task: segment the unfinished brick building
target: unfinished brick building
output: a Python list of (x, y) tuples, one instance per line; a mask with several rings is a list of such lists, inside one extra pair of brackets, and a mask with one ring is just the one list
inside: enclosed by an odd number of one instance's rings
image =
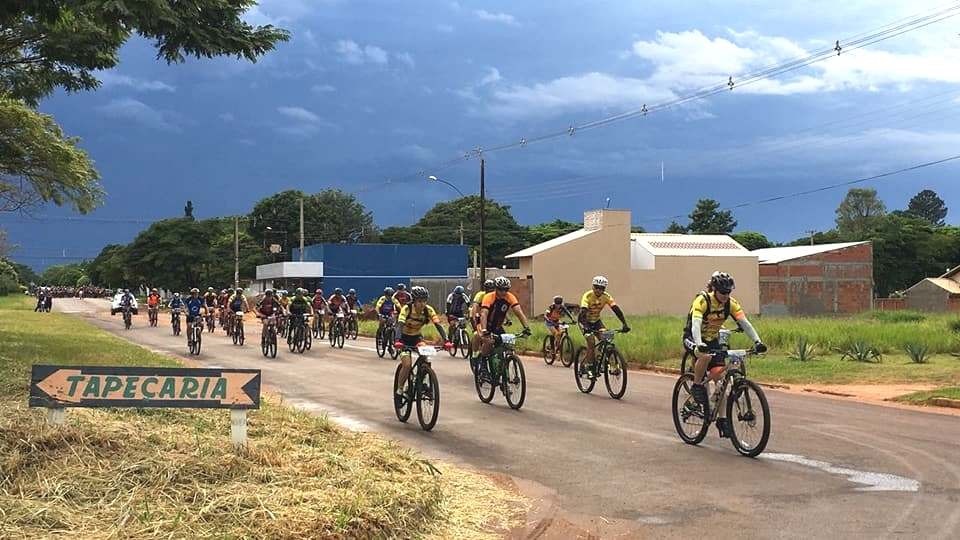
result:
[(870, 242), (854, 242), (804, 246), (799, 246), (759, 249), (752, 252), (758, 256), (761, 313), (767, 315), (812, 315), (851, 314), (873, 309), (873, 261), (872, 246)]

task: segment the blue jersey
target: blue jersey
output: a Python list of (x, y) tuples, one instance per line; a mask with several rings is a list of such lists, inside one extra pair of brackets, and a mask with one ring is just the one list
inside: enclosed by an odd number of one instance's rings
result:
[(175, 298), (170, 301), (170, 302), (168, 306), (170, 309), (180, 309), (184, 307), (184, 303), (182, 299), (180, 298)]
[(193, 316), (198, 316), (204, 306), (204, 299), (199, 297), (195, 298), (192, 297), (187, 299), (185, 303), (188, 315)]

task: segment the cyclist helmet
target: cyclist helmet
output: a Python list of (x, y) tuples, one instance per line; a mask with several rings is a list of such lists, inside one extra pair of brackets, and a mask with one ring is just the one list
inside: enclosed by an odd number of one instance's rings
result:
[(488, 292), (492, 291), (495, 287), (494, 280), (490, 279), (488, 279), (484, 281), (483, 285), (483, 289)]
[(323, 293), (322, 289), (319, 288), (315, 290), (315, 294), (319, 294), (322, 295)]
[(207, 291), (210, 292), (215, 292), (215, 291), (214, 287), (210, 286), (211, 287), (208, 287)]
[(343, 291), (342, 288), (337, 287), (337, 288), (334, 289), (334, 294), (337, 295), (342, 295)]
[(608, 284), (608, 280), (605, 276), (599, 275), (594, 277), (592, 281), (592, 285), (596, 287), (606, 288)]
[(455, 287), (453, 291), (456, 294), (462, 294), (464, 291), (464, 287), (459, 285)]
[(503, 276), (499, 276), (494, 279), (494, 284), (495, 288), (499, 291), (509, 291), (511, 287), (511, 282), (507, 277)]
[(414, 286), (411, 290), (411, 294), (414, 300), (423, 300), (428, 298), (429, 294), (428, 290), (421, 286)]
[(244, 290), (244, 289), (239, 287), (235, 289), (235, 293), (241, 295), (243, 294)]
[(725, 272), (716, 271), (712, 275), (710, 281), (710, 285), (713, 290), (723, 294), (729, 294), (735, 287), (735, 282), (731, 275)]
[(351, 289), (348, 290), (348, 295), (352, 295), (355, 296), (356, 294), (356, 290), (351, 288)]
[(403, 291), (406, 289), (406, 285), (402, 283), (398, 283), (396, 287), (398, 291)]
[(301, 296), (305, 294), (306, 292), (307, 291), (303, 288), (297, 288), (296, 290), (296, 294), (297, 296)]
[(158, 291), (158, 289), (156, 288), (152, 288), (151, 291), (153, 293), (157, 293)]
[(227, 293), (227, 289), (222, 289), (220, 292), (221, 295)]
[(558, 295), (559, 296), (555, 296), (553, 299), (554, 304), (559, 305), (563, 303), (563, 297)]
[(391, 287), (385, 287), (384, 291), (383, 292), (385, 296), (392, 296), (394, 293), (395, 292), (393, 288)]
[(272, 289), (267, 289), (264, 291), (264, 295), (267, 296), (273, 296), (274, 294), (274, 290)]
[(190, 290), (191, 295), (192, 294), (199, 294), (199, 292), (200, 292), (198, 288), (195, 287)]
[(173, 298), (178, 298), (180, 297), (180, 293), (179, 292), (175, 292), (173, 296), (175, 297)]

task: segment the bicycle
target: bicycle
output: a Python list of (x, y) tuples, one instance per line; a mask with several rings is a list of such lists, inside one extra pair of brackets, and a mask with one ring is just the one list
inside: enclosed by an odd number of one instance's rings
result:
[(377, 353), (380, 358), (384, 358), (389, 353), (392, 359), (396, 359), (400, 352), (395, 348), (394, 344), (395, 324), (392, 317), (379, 315), (382, 322), (378, 329), (375, 340), (375, 345)]
[(469, 357), (472, 353), (472, 345), (470, 337), (466, 330), (466, 318), (459, 317), (451, 333), (450, 340), (454, 346), (448, 351), (451, 357), (456, 357), (458, 353), (465, 359)]
[(277, 319), (275, 314), (264, 318), (265, 320), (264, 327), (261, 336), (261, 351), (263, 356), (266, 357), (276, 358), (277, 352)]
[(214, 330), (215, 321), (215, 317), (212, 313), (208, 313), (205, 317), (208, 332), (212, 333)]
[(525, 400), (526, 388), (526, 382), (523, 364), (515, 353), (516, 339), (520, 337), (528, 337), (526, 332), (519, 335), (509, 334), (493, 334), (494, 344), (494, 349), (486, 361), (479, 360), (477, 369), (474, 375), (475, 385), (479, 399), (484, 403), (490, 403), (498, 386), (511, 409), (517, 410), (521, 408)]
[(181, 332), (181, 325), (180, 318), (181, 308), (173, 308), (171, 315), (171, 321), (172, 331), (174, 336), (179, 336)]
[(132, 316), (131, 307), (127, 306), (123, 308), (123, 316), (122, 314), (124, 326), (126, 330), (130, 330), (132, 325)]
[(613, 340), (615, 334), (623, 332), (619, 330), (608, 330), (600, 333), (600, 340), (596, 345), (594, 362), (591, 366), (585, 364), (586, 347), (582, 347), (578, 349), (573, 365), (575, 379), (578, 389), (584, 393), (591, 393), (598, 379), (602, 374), (609, 396), (614, 399), (621, 399), (626, 392), (627, 384), (627, 374), (626, 363)]
[(341, 349), (344, 347), (345, 333), (345, 316), (343, 311), (338, 311), (335, 316), (329, 331), (329, 340), (331, 347), (337, 347)]
[(350, 309), (349, 312), (349, 317), (348, 317), (345, 335), (354, 341), (358, 339), (359, 326), (358, 325), (358, 309)]
[(203, 331), (203, 322), (198, 315), (193, 321), (189, 323), (188, 332), (188, 337), (187, 341), (189, 353), (192, 355), (198, 355), (200, 354)]
[[(541, 353), (546, 364), (551, 366), (555, 361), (559, 355), (561, 362), (564, 367), (570, 367), (574, 360), (574, 347), (573, 342), (569, 335), (569, 324), (565, 323), (559, 323), (558, 328), (561, 333), (557, 336), (548, 333), (545, 337), (541, 349)], [(554, 351), (554, 343), (559, 343), (558, 351)]]
[(278, 316), (277, 323), (278, 335), (281, 337), (287, 337), (288, 332), (289, 328), (289, 320), (287, 315), (284, 311)]
[[(711, 424), (717, 424), (719, 431), (719, 410), (724, 406), (728, 433), (721, 432), (721, 437), (728, 435), (735, 449), (744, 456), (755, 457), (764, 450), (769, 438), (771, 421), (768, 402), (760, 386), (746, 377), (746, 357), (759, 354), (754, 349), (728, 350), (721, 349), (710, 351), (713, 356), (711, 366), (724, 368), (723, 381), (718, 383), (711, 380), (707, 383), (715, 387), (710, 394), (709, 414), (705, 416), (701, 406), (697, 404), (690, 391), (693, 378), (693, 373), (682, 373), (675, 385), (672, 396), (672, 409), (674, 424), (680, 438), (687, 444), (697, 445), (704, 439)], [(757, 421), (762, 420), (762, 428), (757, 429)], [(681, 389), (687, 397), (681, 401)], [(759, 418), (756, 408), (759, 404)]]
[[(688, 373), (693, 374), (696, 358), (694, 351), (685, 348), (685, 352), (681, 359), (680, 368), (680, 374)], [(730, 347), (728, 343), (733, 333), (741, 333), (744, 331), (738, 327), (737, 329), (720, 328), (717, 338), (719, 346), (718, 350), (727, 351)], [(685, 389), (689, 392), (689, 386)]]
[(324, 313), (323, 309), (316, 310), (316, 315), (313, 319), (312, 324), (312, 329), (313, 337), (322, 340), (325, 336)]
[(289, 335), (287, 338), (288, 347), (291, 352), (302, 353), (310, 348), (310, 343), (312, 339), (312, 334), (309, 330), (309, 315), (305, 314), (295, 314), (291, 316)]
[(398, 364), (395, 373), (393, 390), (395, 412), (399, 421), (406, 423), (412, 411), (414, 401), (417, 406), (418, 420), (422, 429), (426, 431), (431, 431), (437, 422), (440, 406), (440, 395), (438, 379), (430, 363), (430, 358), (438, 354), (439, 349), (421, 342), (415, 347), (405, 347), (404, 351), (417, 354), (417, 359), (412, 365), (407, 379), (403, 384), (403, 391), (401, 395), (397, 395), (395, 389), (399, 386), (402, 364)]
[(148, 307), (148, 318), (150, 327), (157, 327), (158, 321), (158, 307)]
[(237, 311), (232, 319), (232, 322), (228, 322), (229, 328), (229, 332), (235, 345), (244, 345), (245, 337), (244, 333), (243, 320), (244, 311)]

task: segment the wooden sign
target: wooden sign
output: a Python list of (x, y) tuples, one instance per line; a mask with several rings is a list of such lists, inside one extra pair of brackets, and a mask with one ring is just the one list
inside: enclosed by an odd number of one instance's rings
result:
[(260, 404), (261, 371), (254, 369), (209, 369), (133, 367), (33, 365), (29, 403), (31, 407), (61, 408), (66, 407), (127, 407), (150, 408), (156, 407), (258, 409)]

